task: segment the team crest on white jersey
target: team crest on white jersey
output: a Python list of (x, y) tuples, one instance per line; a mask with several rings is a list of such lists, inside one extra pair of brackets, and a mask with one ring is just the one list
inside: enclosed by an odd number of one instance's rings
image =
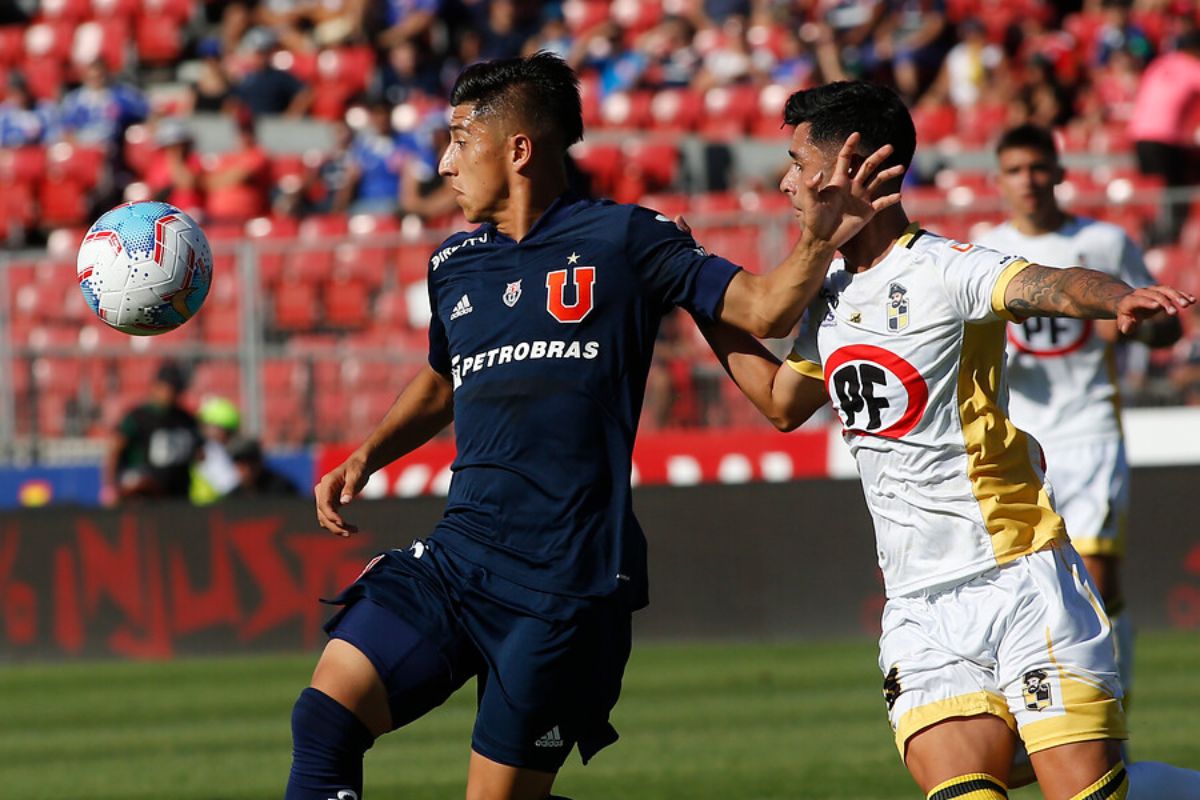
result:
[(887, 307), (887, 331), (892, 332), (898, 332), (907, 328), (910, 320), (910, 306), (906, 287), (894, 281), (889, 285)]
[(1033, 711), (1040, 711), (1050, 707), (1053, 703), (1051, 687), (1051, 682), (1046, 671), (1038, 669), (1026, 673), (1023, 677), (1023, 697), (1026, 709)]
[(516, 280), (518, 281), (508, 283), (502, 298), (503, 302), (510, 308), (514, 307), (521, 297), (522, 291), (521, 285), (523, 280)]

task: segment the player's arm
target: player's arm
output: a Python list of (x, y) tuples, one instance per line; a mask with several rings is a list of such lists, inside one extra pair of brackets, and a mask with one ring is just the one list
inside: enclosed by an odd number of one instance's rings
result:
[(697, 324), (717, 358), (738, 387), (763, 415), (780, 431), (790, 431), (800, 426), (830, 400), (824, 383), (817, 375), (819, 367), (804, 362), (798, 367), (782, 363), (751, 335), (726, 323), (708, 323), (697, 319)]
[(758, 275), (743, 271), (736, 274), (729, 284), (717, 313), (718, 319), (760, 338), (782, 338), (788, 335), (818, 291), (837, 249), (856, 234), (877, 213), (899, 202), (899, 192), (880, 195), (888, 183), (902, 175), (903, 167), (898, 165), (879, 172), (879, 167), (892, 153), (892, 147), (886, 144), (855, 167), (855, 153), (860, 137), (856, 132), (847, 139), (837, 157), (831, 177), (819, 171), (795, 189), (801, 208), (803, 234), (784, 261), (769, 273)]
[(314, 489), (318, 520), (321, 526), (338, 535), (346, 536), (357, 531), (356, 527), (345, 522), (339, 511), (340, 507), (349, 502), (365, 485), (368, 479), (376, 470), (419, 447), (449, 425), (453, 418), (453, 388), (451, 379), (427, 365), (404, 389), (375, 430), (342, 464), (322, 477)]
[(1045, 316), (1065, 316), (1083, 319), (1114, 319), (1121, 334), (1130, 335), (1141, 322), (1159, 314), (1174, 316), (1194, 303), (1195, 297), (1166, 286), (1157, 286), (1135, 289), (1122, 281), (1105, 273), (1081, 267), (1061, 269), (1044, 267), (1033, 264), (1022, 269), (1008, 282), (1004, 295), (1004, 305), (1009, 312), (1020, 317)]

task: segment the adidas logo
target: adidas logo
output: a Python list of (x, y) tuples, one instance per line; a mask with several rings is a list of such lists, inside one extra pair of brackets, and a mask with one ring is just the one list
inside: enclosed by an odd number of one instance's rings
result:
[(450, 316), (450, 320), (454, 320), (472, 312), (473, 308), (467, 295), (465, 293), (455, 305)]
[(559, 731), (559, 727), (557, 725), (535, 742), (535, 747), (561, 748), (564, 743)]

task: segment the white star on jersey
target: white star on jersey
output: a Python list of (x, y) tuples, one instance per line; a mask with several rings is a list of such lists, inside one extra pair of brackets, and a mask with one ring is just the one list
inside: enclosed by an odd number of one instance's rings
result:
[(580, 257), (578, 254), (573, 251), (571, 255), (567, 259), (569, 265), (575, 265), (578, 261)]

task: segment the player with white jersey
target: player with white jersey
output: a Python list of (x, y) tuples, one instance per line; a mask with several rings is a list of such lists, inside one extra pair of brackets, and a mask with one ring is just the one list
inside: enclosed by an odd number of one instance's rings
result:
[[(1120, 402), (1115, 370), (1115, 343), (1119, 335), (1111, 321), (1062, 318), (1030, 318), (1008, 327), (1010, 410), (1015, 423), (1035, 437), (1045, 450), (1049, 480), (1054, 488), (1055, 505), (1100, 592), (1116, 634), (1119, 668), (1127, 702), (1130, 693), (1133, 661), (1133, 635), (1120, 584), (1119, 569), (1124, 552), (1130, 478), (1120, 420)], [(978, 242), (1000, 252), (1016, 254), (1045, 266), (1065, 267), (1081, 265), (1110, 274), (1137, 288), (1154, 284), (1138, 248), (1119, 226), (1067, 213), (1060, 208), (1053, 189), (1064, 177), (1051, 131), (1032, 125), (1021, 125), (1006, 132), (997, 143), (998, 184), (1012, 218), (984, 234)], [(1162, 316), (1139, 324), (1135, 337), (1155, 347), (1172, 345), (1182, 334), (1178, 318)]]
[[(1175, 315), (1195, 300), (1169, 287), (1134, 289), (1109, 275), (1086, 269), (1058, 270), (923, 231), (898, 204), (878, 214), (842, 246), (805, 316), (791, 356), (783, 365), (753, 338), (723, 324), (700, 323), (711, 346), (740, 388), (780, 430), (791, 430), (831, 401), (857, 463), (876, 530), (877, 554), (887, 593), (880, 658), (884, 693), (901, 757), (928, 799), (1005, 799), (1017, 740), (1023, 741), (1047, 800), (1195, 798), (1200, 790), (1200, 774), (1159, 764), (1123, 765), (1120, 744), (1127, 736), (1108, 617), (1052, 503), (1038, 444), (1008, 420), (1004, 368), (1006, 321), (1050, 315), (1114, 319), (1125, 332), (1160, 309)], [(847, 81), (795, 93), (786, 104), (785, 123), (795, 127), (789, 152), (793, 162), (780, 185), (799, 212), (814, 187), (843, 180), (867, 165), (862, 155), (890, 143), (900, 163), (910, 164), (916, 137), (909, 112), (891, 89)], [(857, 151), (837, 146), (852, 132)], [(870, 191), (893, 191), (886, 182)]]

